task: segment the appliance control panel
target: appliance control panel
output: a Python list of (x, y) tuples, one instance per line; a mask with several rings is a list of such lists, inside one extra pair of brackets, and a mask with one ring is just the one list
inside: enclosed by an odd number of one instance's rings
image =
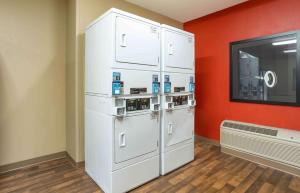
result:
[(181, 96), (173, 96), (173, 100), (174, 106), (176, 106), (187, 105), (188, 103), (188, 96), (187, 95), (183, 95)]
[(126, 99), (126, 111), (128, 112), (132, 111), (136, 111), (150, 109), (150, 98), (139, 98), (135, 99)]
[(133, 98), (129, 97), (129, 98), (124, 97), (116, 98), (114, 99), (113, 110), (112, 114), (115, 116), (120, 116), (118, 117), (126, 116), (127, 113), (136, 112), (142, 111), (149, 110), (154, 113), (157, 112), (161, 111), (160, 110), (159, 96), (148, 96), (150, 97), (145, 97), (139, 98), (141, 97)]
[(188, 106), (192, 108), (192, 107), (196, 106), (196, 101), (194, 97), (194, 94), (186, 94), (186, 93), (182, 95), (167, 95), (163, 97), (165, 97), (164, 108), (165, 110), (170, 111), (174, 109), (175, 107), (184, 106)]

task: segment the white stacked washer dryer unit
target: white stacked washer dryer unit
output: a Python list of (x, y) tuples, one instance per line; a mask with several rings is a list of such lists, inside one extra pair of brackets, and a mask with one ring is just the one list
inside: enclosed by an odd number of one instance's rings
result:
[(112, 8), (86, 28), (85, 97), (85, 170), (99, 186), (107, 193), (114, 193), (125, 192), (159, 176), (159, 121), (160, 100), (159, 96), (160, 78), (160, 24), (114, 8)]
[(196, 105), (194, 93), (194, 80), (195, 76), (194, 67), (194, 34), (165, 25), (161, 25), (162, 40), (161, 55), (162, 59), (161, 70), (162, 87), (161, 104), (162, 109), (161, 116), (161, 160), (160, 173), (163, 175), (193, 160), (194, 158), (194, 106)]

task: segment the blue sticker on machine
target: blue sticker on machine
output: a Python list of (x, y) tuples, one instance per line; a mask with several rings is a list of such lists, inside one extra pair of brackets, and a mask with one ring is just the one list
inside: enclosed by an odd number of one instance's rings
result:
[(153, 94), (158, 94), (159, 92), (160, 87), (160, 83), (158, 82), (153, 82), (152, 85), (152, 90)]
[(112, 95), (120, 95), (121, 93), (121, 73), (119, 72), (113, 72), (113, 76), (112, 89)]
[(194, 77), (192, 76), (190, 76), (190, 83), (194, 83)]
[(154, 74), (152, 78), (152, 93), (154, 94), (158, 94), (160, 89), (160, 83), (159, 82), (158, 75)]
[(113, 82), (116, 82), (121, 81), (121, 73), (119, 72), (113, 72)]
[(169, 75), (165, 75), (164, 78), (164, 93), (170, 93), (171, 91), (171, 84)]
[(171, 83), (169, 82), (165, 82), (164, 85), (164, 93), (170, 93), (171, 91)]
[(194, 92), (195, 83), (194, 85), (194, 83), (190, 83), (189, 86), (189, 90), (190, 92)]
[(195, 86), (194, 81), (194, 77), (192, 76), (190, 76), (189, 90), (190, 92), (194, 92), (194, 88)]
[(121, 93), (121, 82), (113, 82), (112, 85), (112, 95), (120, 95)]
[(158, 82), (158, 75), (156, 74), (154, 74), (152, 78), (153, 79), (152, 82)]
[(164, 78), (164, 82), (170, 82), (170, 78), (169, 75), (165, 75)]

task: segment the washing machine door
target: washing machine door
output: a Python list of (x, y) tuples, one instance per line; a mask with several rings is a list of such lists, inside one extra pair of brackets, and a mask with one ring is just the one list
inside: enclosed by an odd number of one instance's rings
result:
[(152, 114), (146, 113), (148, 114), (142, 114), (131, 116), (127, 116), (123, 118), (116, 118), (114, 122), (115, 123), (114, 134), (114, 144), (115, 162), (118, 163), (132, 159), (158, 150), (159, 125), (158, 116)]
[(184, 109), (178, 109), (171, 111), (166, 111), (165, 114), (164, 128), (165, 128), (164, 132), (165, 138), (165, 146), (169, 147), (170, 146), (189, 140), (193, 138), (194, 124), (194, 109), (186, 108), (182, 108)]

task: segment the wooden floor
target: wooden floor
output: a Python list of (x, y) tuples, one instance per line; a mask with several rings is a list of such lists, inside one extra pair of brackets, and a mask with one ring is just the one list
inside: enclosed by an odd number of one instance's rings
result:
[[(197, 142), (195, 151), (196, 155), (195, 161), (163, 177), (160, 177), (132, 191), (135, 193), (149, 192), (154, 193), (164, 192), (169, 193), (173, 192), (184, 193), (184, 192), (211, 193), (219, 192), (226, 193), (296, 193), (300, 193), (300, 178), (237, 158), (221, 153), (218, 147), (202, 142)], [(4, 174), (0, 174), (0, 193), (15, 192), (61, 192), (65, 193), (72, 192), (82, 192), (87, 193), (98, 192), (102, 192), (92, 180), (87, 175), (84, 171), (84, 166), (75, 167), (67, 158), (64, 158), (43, 163), (33, 166)]]

